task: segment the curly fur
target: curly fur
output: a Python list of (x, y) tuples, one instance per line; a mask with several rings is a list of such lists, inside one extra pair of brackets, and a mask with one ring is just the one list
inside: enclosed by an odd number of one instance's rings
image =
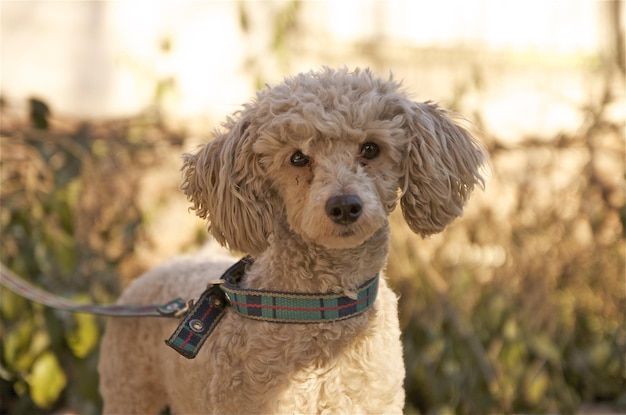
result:
[[(413, 102), (394, 79), (379, 79), (368, 70), (325, 70), (298, 75), (257, 93), (256, 99), (226, 121), (216, 137), (194, 154), (184, 154), (182, 187), (197, 215), (208, 220), (210, 232), (219, 243), (234, 250), (252, 254), (257, 260), (247, 269), (244, 287), (297, 292), (344, 292), (349, 296), (357, 286), (384, 268), (388, 250), (389, 232), (388, 215), (399, 202), (410, 229), (424, 236), (439, 232), (460, 214), (474, 186), (484, 184), (480, 169), (485, 155), (476, 140), (436, 104)], [(375, 305), (363, 314), (341, 322), (314, 324), (280, 324), (252, 321), (228, 312), (194, 361), (184, 359), (162, 344), (178, 322), (142, 319), (111, 319), (101, 346), (100, 381), (105, 413), (156, 413), (167, 405), (176, 413), (402, 413), (404, 368), (397, 312), (397, 300), (383, 276)], [(121, 296), (121, 303), (160, 303), (174, 297), (194, 298), (231, 263), (190, 256), (156, 268), (136, 280)], [(359, 219), (346, 225), (332, 221), (325, 207), (331, 196), (356, 195), (361, 202)], [(309, 163), (300, 167), (290, 164), (291, 155), (299, 151), (308, 157)], [(364, 143), (374, 143), (381, 151), (373, 158), (361, 153)]]

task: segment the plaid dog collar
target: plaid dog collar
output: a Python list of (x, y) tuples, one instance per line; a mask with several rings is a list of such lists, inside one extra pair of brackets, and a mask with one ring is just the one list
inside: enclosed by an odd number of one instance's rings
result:
[(211, 284), (185, 316), (173, 334), (165, 343), (185, 357), (194, 358), (203, 344), (224, 315), (228, 307), (243, 317), (267, 322), (300, 324), (332, 322), (347, 319), (363, 313), (374, 303), (377, 294), (379, 275), (377, 274), (357, 288), (355, 299), (339, 293), (331, 294), (309, 294), (245, 289), (239, 288), (238, 284), (245, 272), (245, 266), (253, 261), (247, 256), (227, 270), (219, 281)]

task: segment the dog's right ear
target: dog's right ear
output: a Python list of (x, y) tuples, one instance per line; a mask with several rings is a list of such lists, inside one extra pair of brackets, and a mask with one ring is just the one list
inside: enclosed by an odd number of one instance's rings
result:
[(252, 150), (252, 145), (256, 137), (255, 129), (251, 122), (255, 110), (254, 106), (247, 106), (243, 111), (228, 119), (224, 126), (225, 130), (217, 134), (214, 139), (192, 154), (184, 154), (183, 177), (181, 188), (193, 205), (197, 215), (209, 221), (209, 231), (220, 244), (234, 250), (255, 255), (265, 250), (268, 245), (267, 239), (272, 229), (273, 210), (268, 193), (268, 187), (264, 179), (265, 175), (261, 169), (257, 157)]

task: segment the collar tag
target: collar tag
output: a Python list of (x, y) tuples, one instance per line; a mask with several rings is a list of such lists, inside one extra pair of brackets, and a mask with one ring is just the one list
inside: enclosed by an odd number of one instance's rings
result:
[(214, 284), (204, 291), (198, 300), (185, 316), (175, 331), (165, 343), (186, 358), (191, 359), (195, 357), (204, 343), (226, 312), (227, 299), (225, 295), (218, 284)]

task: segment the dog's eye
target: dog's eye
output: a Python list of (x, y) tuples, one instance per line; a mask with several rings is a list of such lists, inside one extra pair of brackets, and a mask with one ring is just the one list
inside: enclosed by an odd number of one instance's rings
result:
[(374, 143), (370, 142), (366, 142), (361, 148), (360, 156), (367, 160), (370, 160), (376, 158), (380, 153), (380, 149), (378, 145)]
[(308, 157), (299, 150), (292, 154), (290, 161), (291, 164), (296, 167), (303, 167), (307, 165), (310, 161)]

